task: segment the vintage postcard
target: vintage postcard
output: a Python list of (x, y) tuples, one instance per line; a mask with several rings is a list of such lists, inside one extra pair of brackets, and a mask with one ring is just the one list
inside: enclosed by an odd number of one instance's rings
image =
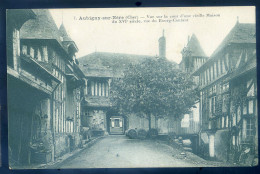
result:
[(10, 169), (75, 168), (121, 168), (178, 167), (219, 167), (254, 166), (258, 165), (258, 132), (256, 66), (256, 40), (255, 7), (251, 6), (223, 7), (112, 8), (74, 9), (7, 9), (7, 61), (8, 97), (8, 149)]

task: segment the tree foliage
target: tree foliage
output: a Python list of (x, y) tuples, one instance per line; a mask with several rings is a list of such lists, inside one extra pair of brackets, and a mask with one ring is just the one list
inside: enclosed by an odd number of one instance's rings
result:
[(131, 65), (124, 71), (124, 75), (122, 78), (114, 79), (111, 84), (111, 100), (114, 106), (119, 112), (123, 114), (132, 113), (136, 113), (148, 115), (152, 114), (157, 117), (173, 117), (177, 118), (188, 112), (189, 110), (194, 104), (197, 99), (196, 91), (193, 89), (194, 84), (192, 80), (187, 73), (180, 70), (175, 63), (166, 60), (161, 58), (156, 58), (152, 59), (147, 59), (141, 63), (137, 64)]

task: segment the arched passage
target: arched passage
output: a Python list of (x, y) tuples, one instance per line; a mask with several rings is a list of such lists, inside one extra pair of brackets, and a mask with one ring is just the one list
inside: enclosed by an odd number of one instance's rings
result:
[(125, 116), (119, 114), (117, 111), (113, 110), (108, 110), (106, 114), (107, 126), (107, 132), (112, 135), (120, 135), (124, 134), (125, 131), (127, 126), (127, 120)]

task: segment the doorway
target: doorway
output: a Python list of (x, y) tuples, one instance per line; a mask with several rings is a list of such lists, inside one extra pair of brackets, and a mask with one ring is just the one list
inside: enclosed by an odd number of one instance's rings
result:
[(110, 134), (123, 134), (124, 132), (124, 120), (122, 116), (111, 116), (110, 119), (110, 123), (109, 130)]

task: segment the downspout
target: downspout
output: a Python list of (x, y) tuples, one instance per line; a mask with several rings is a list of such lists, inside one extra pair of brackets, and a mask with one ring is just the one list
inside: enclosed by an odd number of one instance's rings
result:
[(51, 96), (51, 108), (50, 106), (51, 110), (51, 117), (52, 115), (51, 119), (52, 127), (51, 125), (52, 133), (53, 139), (52, 137), (53, 143), (53, 147), (52, 151), (53, 150), (52, 160), (54, 163), (55, 159), (55, 150), (56, 152), (55, 145), (55, 136), (54, 125), (53, 121), (54, 123), (53, 112), (53, 106), (54, 100), (53, 102), (54, 97), (54, 93), (58, 87), (59, 87), (61, 83), (58, 83), (54, 89), (53, 90)]

